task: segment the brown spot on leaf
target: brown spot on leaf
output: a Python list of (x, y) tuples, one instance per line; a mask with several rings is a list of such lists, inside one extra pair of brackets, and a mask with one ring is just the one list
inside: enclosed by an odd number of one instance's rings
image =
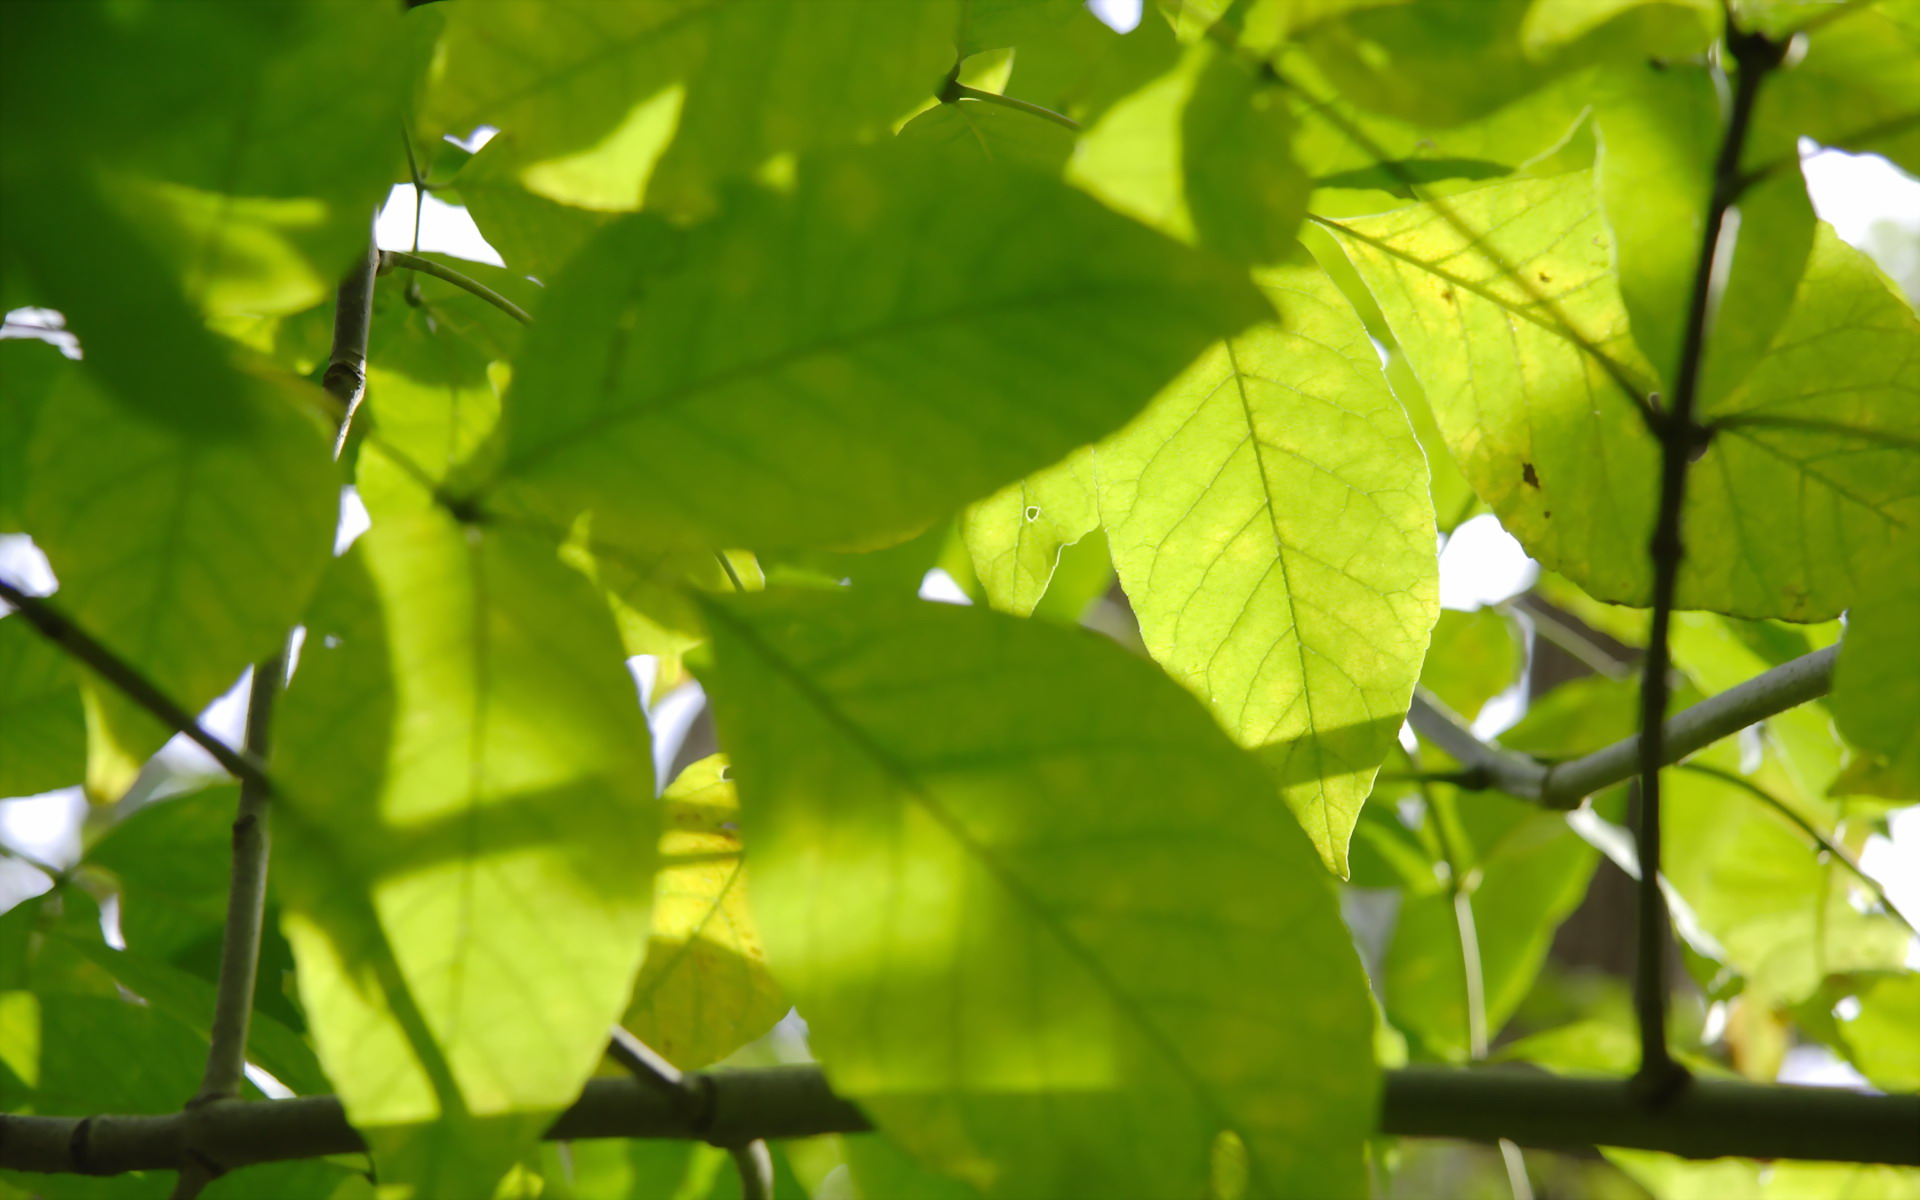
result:
[(1524, 483), (1537, 489), (1541, 486), (1536, 470), (1531, 462), (1522, 462), (1522, 478)]

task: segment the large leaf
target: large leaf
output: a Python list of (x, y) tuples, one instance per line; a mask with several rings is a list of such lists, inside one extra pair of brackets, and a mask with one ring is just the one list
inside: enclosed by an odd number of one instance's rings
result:
[(1371, 1014), (1358, 964), (1311, 846), (1271, 798), (1270, 785), (1199, 707), (1149, 665), (1092, 634), (991, 612), (872, 596), (849, 592), (796, 592), (710, 602), (717, 664), (712, 683), (722, 739), (733, 755), (753, 858), (755, 907), (776, 972), (796, 1001), (833, 1082), (914, 1153), (996, 1195), (1200, 1195), (1217, 1137), (1230, 1130), (1245, 1144), (1249, 1196), (1349, 1196), (1365, 1191), (1359, 1146), (1374, 1119)]
[(716, 1062), (770, 1029), (791, 1007), (769, 972), (748, 898), (748, 883), (738, 827), (738, 801), (724, 757), (715, 755), (686, 767), (665, 792), (660, 872), (656, 879), (651, 941), (623, 1025), (681, 1069), (691, 1070)]
[[(1652, 393), (1651, 374), (1629, 340), (1626, 315), (1610, 271), (1609, 240), (1585, 177), (1577, 174), (1495, 185), (1401, 212), (1336, 224), (1333, 229), (1373, 291), (1430, 399), (1443, 434), (1478, 492), (1537, 559), (1573, 578), (1599, 599), (1645, 605), (1652, 573), (1646, 550), (1654, 510), (1657, 448), (1629, 397)], [(1920, 323), (1867, 260), (1822, 226), (1794, 302), (1765, 357), (1700, 415), (1720, 431), (1691, 471), (1682, 526), (1686, 551), (1677, 604), (1741, 615), (1812, 620), (1835, 616), (1851, 598), (1854, 583), (1889, 561), (1891, 537), (1920, 516)]]
[(880, 150), (806, 163), (791, 194), (738, 190), (724, 215), (682, 234), (637, 217), (605, 230), (554, 284), (518, 368), (508, 404), (504, 478), (521, 484), (515, 499), (558, 523), (591, 509), (595, 539), (621, 546), (679, 540), (708, 545), (853, 547), (894, 539), (1118, 426), (1210, 340), (1258, 319), (1265, 303), (1234, 271), (1122, 219), (1057, 181), (899, 143)]
[(1101, 513), (1117, 567), (1152, 655), (1208, 704), (1237, 741), (1262, 753), (1291, 807), (1332, 870), (1346, 874), (1346, 845), (1377, 768), (1403, 721), (1439, 607), (1433, 520), (1423, 456), (1402, 409), (1386, 387), (1375, 351), (1349, 305), (1319, 268), (1304, 262), (1255, 275), (1281, 318), (1215, 346), (1127, 429), (1094, 449)]
[[(337, 508), (337, 487), (322, 423), (306, 408), (322, 398), (304, 383), (239, 376), (241, 430), (205, 431), (138, 417), (111, 402), (81, 374), (74, 372), (58, 384), (38, 424), (30, 453), (26, 521), (62, 584), (57, 601), (63, 611), (182, 707), (195, 712), (228, 688), (245, 667), (282, 644), (327, 561)], [(98, 798), (118, 798), (141, 763), (171, 732), (89, 672), (81, 677), (91, 735), (88, 784)]]
[[(262, 5), (245, 0), (211, 0), (181, 7), (78, 1), (10, 12), (0, 106), (9, 147), (30, 152), (5, 164), (31, 178), (49, 162), (70, 163), (78, 153), (96, 162), (112, 202), (167, 261), (197, 303), (213, 311), (298, 311), (326, 295), (368, 236), (368, 223), (401, 159), (396, 129), (416, 55), (397, 6), (308, 0)], [(61, 221), (36, 231), (56, 255), (94, 233), (81, 222)], [(138, 103), (127, 102), (136, 80)]]
[(284, 791), (277, 810), (276, 866), (305, 1009), (324, 1066), (388, 1180), (423, 1197), (483, 1195), (579, 1092), (625, 1002), (646, 936), (657, 822), (645, 728), (611, 619), (586, 582), (558, 563), (552, 548), (510, 531), (470, 531), (433, 512), (377, 523), (339, 564), (310, 616), (302, 663), (285, 703), (272, 770)]
[[(1892, 0), (1839, 13), (1826, 4), (1816, 9), (1821, 25), (1807, 35), (1803, 52), (1765, 84), (1755, 112), (1756, 129), (1788, 147), (1801, 136), (1854, 153), (1880, 153), (1910, 173), (1920, 172), (1920, 5), (1910, 0)], [(1781, 166), (1787, 166), (1788, 154), (1781, 154)]]
[(439, 128), (462, 134), (484, 123), (512, 133), (523, 161), (522, 179), (536, 192), (563, 203), (619, 212), (640, 207), (704, 208), (716, 178), (752, 171), (772, 156), (882, 136), (893, 122), (936, 91), (952, 62), (960, 8), (951, 0), (880, 5), (862, 0), (668, 0), (615, 4), (597, 0), (570, 0), (542, 5), (477, 4), (452, 12), (426, 115)]

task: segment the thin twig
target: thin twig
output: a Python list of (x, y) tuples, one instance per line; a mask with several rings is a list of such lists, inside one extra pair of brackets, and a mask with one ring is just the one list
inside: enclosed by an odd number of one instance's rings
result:
[(192, 716), (158, 689), (151, 681), (50, 604), (0, 579), (0, 599), (13, 606), (37, 631), (94, 672), (169, 729), (183, 735), (207, 752), (221, 767), (243, 782), (251, 781), (261, 788), (272, 787), (260, 763), (226, 745), (202, 728)]
[(1895, 904), (1880, 882), (1867, 873), (1845, 848), (1820, 831), (1792, 807), (1753, 781), (1733, 772), (1707, 764), (1697, 763), (1683, 763), (1680, 769), (1711, 778), (1744, 791), (1773, 810), (1796, 827), (1823, 851), (1844, 866), (1875, 898), (1886, 913), (1912, 933), (1920, 931)]
[(403, 268), (426, 274), (465, 290), (497, 308), (522, 324), (531, 325), (534, 319), (527, 312), (501, 294), (458, 271), (424, 256), (404, 251), (384, 250), (380, 253), (380, 272), (384, 273), (393, 268)]
[(1642, 871), (1636, 889), (1636, 959), (1634, 1005), (1640, 1038), (1640, 1065), (1633, 1081), (1650, 1104), (1664, 1101), (1688, 1080), (1686, 1070), (1671, 1057), (1666, 1038), (1667, 947), (1671, 937), (1670, 921), (1658, 879), (1661, 861), (1661, 770), (1668, 762), (1665, 741), (1671, 653), (1669, 634), (1684, 550), (1681, 529), (1688, 469), (1702, 437), (1693, 416), (1707, 340), (1716, 264), (1732, 244), (1723, 245), (1726, 217), (1740, 195), (1742, 154), (1759, 90), (1769, 68), (1778, 64), (1782, 48), (1760, 36), (1729, 29), (1726, 42), (1738, 68), (1730, 114), (1714, 170), (1713, 187), (1698, 252), (1670, 407), (1660, 412), (1655, 428), (1662, 449), (1658, 506), (1648, 551), (1654, 568), (1649, 638), (1641, 678), (1640, 801), (1635, 828)]
[(1068, 116), (1034, 103), (992, 92), (971, 87), (953, 80), (943, 90), (940, 97), (943, 102), (954, 103), (962, 99), (967, 99), (994, 104), (1046, 120), (1077, 133), (1082, 128), (1079, 122)]
[[(172, 1200), (190, 1200), (227, 1169), (203, 1147), (197, 1135), (210, 1107), (241, 1098), (264, 924), (271, 843), (271, 790), (261, 781), (243, 780), (232, 830), (229, 892), (208, 1054), (200, 1088), (188, 1105), (188, 1142)], [(369, 227), (367, 247), (337, 288), (333, 343), (322, 385), (341, 407), (332, 453), (339, 458), (364, 391), (373, 295), (378, 256)], [(282, 649), (254, 665), (246, 722), (245, 752), (263, 762), (270, 755), (272, 720), (294, 650), (291, 635)]]
[[(1445, 780), (1470, 790), (1490, 788), (1555, 809), (1572, 809), (1588, 796), (1632, 778), (1641, 766), (1643, 739), (1635, 735), (1575, 759), (1550, 764), (1479, 739), (1459, 716), (1423, 689), (1415, 692), (1408, 717), (1415, 731), (1459, 761), (1468, 769)], [(1719, 740), (1795, 706), (1816, 699), (1830, 691), (1838, 644), (1801, 656), (1675, 714), (1662, 724), (1662, 763), (1669, 766)]]

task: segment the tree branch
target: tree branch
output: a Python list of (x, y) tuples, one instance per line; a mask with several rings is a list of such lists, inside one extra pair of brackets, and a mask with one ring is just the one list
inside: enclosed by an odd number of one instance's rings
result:
[[(1562, 811), (1575, 808), (1585, 797), (1632, 778), (1641, 768), (1643, 738), (1633, 736), (1576, 759), (1552, 764), (1481, 741), (1461, 718), (1424, 690), (1417, 690), (1408, 717), (1415, 731), (1464, 765), (1468, 772), (1453, 782), (1470, 789), (1491, 788)], [(1797, 658), (1675, 714), (1661, 725), (1661, 765), (1670, 765), (1721, 739), (1786, 710), (1823, 696), (1831, 689), (1833, 668), (1839, 653), (1838, 644)]]
[(1661, 469), (1657, 511), (1648, 549), (1653, 568), (1650, 632), (1641, 678), (1641, 729), (1639, 749), (1639, 804), (1635, 828), (1642, 871), (1636, 887), (1636, 958), (1634, 1003), (1641, 1044), (1641, 1064), (1635, 1080), (1649, 1099), (1663, 1100), (1686, 1075), (1669, 1054), (1666, 1039), (1668, 913), (1659, 884), (1662, 836), (1660, 771), (1670, 760), (1665, 743), (1671, 655), (1669, 632), (1684, 553), (1682, 526), (1687, 474), (1703, 435), (1693, 416), (1711, 316), (1716, 264), (1733, 249), (1723, 234), (1742, 185), (1741, 162), (1749, 124), (1767, 71), (1779, 63), (1783, 49), (1762, 36), (1729, 29), (1726, 40), (1737, 69), (1727, 128), (1715, 164), (1712, 188), (1694, 274), (1670, 407), (1659, 412), (1655, 427), (1661, 445)]
[[(1378, 1127), (1386, 1135), (1497, 1141), (1560, 1149), (1609, 1145), (1662, 1151), (1688, 1157), (1798, 1158), (1920, 1166), (1920, 1096), (1693, 1080), (1657, 1113), (1642, 1107), (1623, 1080), (1565, 1079), (1525, 1070), (1414, 1067), (1387, 1072)], [(550, 1141), (604, 1138), (701, 1139), (723, 1144), (871, 1131), (871, 1122), (857, 1107), (833, 1093), (818, 1066), (795, 1066), (694, 1073), (713, 1104), (698, 1128), (672, 1096), (656, 1085), (631, 1078), (596, 1078), (545, 1134)], [(187, 1150), (187, 1113), (156, 1116), (0, 1116), (0, 1168), (34, 1172), (102, 1175), (177, 1168)], [(230, 1168), (365, 1150), (334, 1096), (216, 1104), (197, 1112), (202, 1150)]]
[(257, 761), (232, 749), (198, 725), (197, 721), (124, 660), (44, 600), (27, 594), (0, 578), (0, 599), (13, 606), (38, 632), (78, 660), (167, 727), (183, 735), (207, 752), (219, 765), (240, 780), (271, 791), (270, 781)]

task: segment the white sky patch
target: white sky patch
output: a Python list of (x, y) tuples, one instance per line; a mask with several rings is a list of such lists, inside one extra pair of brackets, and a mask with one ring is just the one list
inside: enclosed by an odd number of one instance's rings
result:
[(1860, 247), (1876, 224), (1888, 220), (1920, 233), (1920, 181), (1908, 176), (1879, 155), (1855, 155), (1818, 146), (1810, 140), (1802, 139), (1800, 146), (1809, 195), (1818, 216), (1830, 224), (1844, 241)]
[[(420, 213), (419, 234), (421, 251), (439, 252), (472, 261), (503, 267), (504, 261), (482, 235), (465, 208), (447, 204), (428, 194)], [(382, 250), (410, 250), (414, 249), (415, 190), (409, 183), (394, 186), (375, 223), (375, 242)]]
[(70, 787), (30, 797), (13, 799), (0, 804), (0, 841), (43, 863), (63, 869), (77, 861), (81, 853), (81, 823), (86, 811), (86, 801), (80, 787)]
[(1440, 602), (1444, 608), (1467, 611), (1504, 601), (1527, 590), (1538, 577), (1539, 567), (1492, 514), (1481, 514), (1460, 525), (1446, 540), (1439, 557)]
[(689, 680), (655, 703), (648, 716), (653, 738), (653, 750), (657, 793), (663, 791), (671, 781), (670, 774), (673, 762), (697, 718), (707, 703), (704, 691), (698, 682)]
[(340, 510), (333, 553), (336, 557), (344, 554), (361, 534), (370, 528), (371, 518), (355, 487), (346, 484), (341, 490), (340, 501)]
[[(0, 577), (5, 579), (21, 591), (33, 596), (42, 597), (53, 594), (57, 587), (57, 581), (45, 556), (29, 536), (21, 533), (0, 534)], [(0, 600), (0, 614), (12, 612), (11, 606)]]
[(1123, 34), (1130, 32), (1138, 26), (1143, 16), (1143, 0), (1087, 0), (1087, 8), (1106, 25)]
[(927, 572), (919, 589), (919, 597), (925, 600), (965, 606), (971, 605), (972, 601), (947, 572), (940, 568), (936, 567)]

